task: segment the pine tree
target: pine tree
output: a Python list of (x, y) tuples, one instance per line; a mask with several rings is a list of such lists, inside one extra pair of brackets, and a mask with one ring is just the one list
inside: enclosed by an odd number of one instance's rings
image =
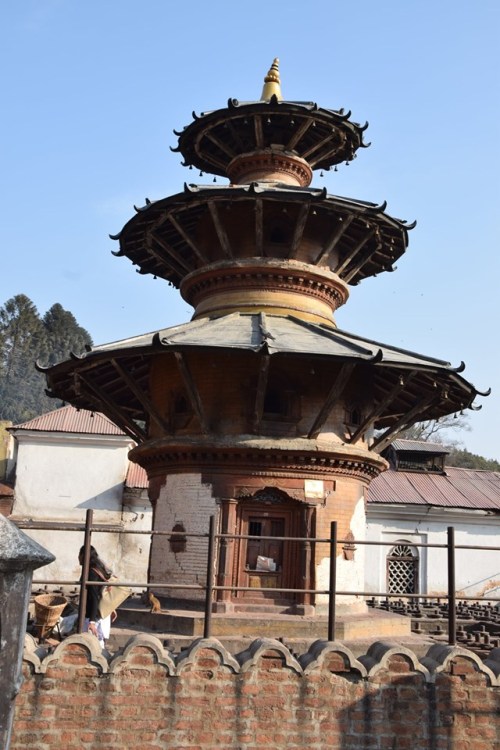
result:
[(48, 352), (48, 359), (46, 364), (52, 365), (65, 359), (69, 356), (71, 352), (78, 355), (84, 352), (86, 345), (92, 344), (92, 340), (88, 332), (83, 328), (79, 326), (75, 318), (71, 312), (64, 310), (60, 304), (56, 302), (47, 312), (44, 316), (43, 322), (47, 336)]
[(21, 293), (8, 300), (0, 309), (0, 419), (20, 423), (62, 405), (45, 395), (46, 384), (44, 375), (36, 370), (35, 362), (45, 365), (54, 363), (68, 357), (71, 351), (81, 353), (87, 344), (91, 343), (90, 335), (78, 325), (73, 315), (63, 309), (61, 305), (55, 303), (42, 320), (32, 301)]

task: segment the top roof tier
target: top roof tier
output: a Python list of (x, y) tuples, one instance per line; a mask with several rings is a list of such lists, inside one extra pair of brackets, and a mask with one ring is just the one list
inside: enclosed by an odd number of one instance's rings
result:
[[(340, 163), (354, 160), (358, 148), (370, 145), (363, 142), (363, 133), (369, 123), (362, 126), (349, 120), (351, 113), (320, 108), (317, 104), (310, 102), (286, 101), (282, 99), (277, 58), (265, 78), (262, 96), (259, 101), (245, 102), (229, 99), (227, 108), (192, 115), (194, 120), (179, 133), (174, 131), (179, 138), (177, 147), (171, 150), (182, 153), (184, 166), (193, 166), (202, 171), (230, 178), (232, 183), (241, 184), (264, 178), (254, 157), (271, 153), (291, 165), (287, 170), (279, 169), (281, 180), (304, 187), (310, 184), (313, 169), (329, 169)], [(283, 179), (283, 173), (288, 171), (292, 177)], [(267, 168), (268, 180), (272, 182), (272, 175)]]

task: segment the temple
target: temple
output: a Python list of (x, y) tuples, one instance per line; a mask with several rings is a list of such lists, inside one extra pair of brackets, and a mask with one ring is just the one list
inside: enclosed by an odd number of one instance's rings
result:
[[(333, 195), (310, 185), (314, 171), (334, 169), (357, 158), (367, 126), (352, 122), (350, 113), (282, 98), (277, 59), (265, 78), (261, 100), (246, 102), (229, 99), (227, 107), (197, 115), (179, 134), (176, 149), (187, 168), (228, 179), (228, 184), (185, 185), (182, 192), (141, 206), (116, 237), (119, 256), (128, 258), (141, 274), (151, 274), (172, 284), (194, 309), (191, 322), (102, 346), (45, 370), (50, 394), (79, 407), (104, 413), (137, 442), (130, 457), (148, 471), (155, 529), (176, 534), (171, 538), (154, 536), (149, 568), (151, 586), (164, 580), (187, 586), (176, 595), (194, 599), (206, 576), (206, 539), (190, 539), (188, 533), (206, 534), (209, 516), (215, 515), (220, 533), (243, 535), (241, 539), (224, 539), (217, 552), (218, 611), (256, 610), (267, 603), (296, 613), (321, 614), (327, 597), (311, 591), (328, 587), (330, 556), (328, 544), (309, 542), (310, 537), (329, 538), (331, 521), (338, 521), (337, 575), (339, 589), (358, 593), (364, 585), (364, 548), (348, 542), (365, 536), (365, 488), (387, 465), (381, 453), (398, 433), (415, 423), (471, 408), (478, 391), (451, 364), (338, 329), (334, 312), (348, 300), (350, 286), (391, 270), (407, 248), (410, 225), (385, 213), (387, 206)], [(340, 611), (364, 612), (364, 599), (355, 593), (339, 600)]]

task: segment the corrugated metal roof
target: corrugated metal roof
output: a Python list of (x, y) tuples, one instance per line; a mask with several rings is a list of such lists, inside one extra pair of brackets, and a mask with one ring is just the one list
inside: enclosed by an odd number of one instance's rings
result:
[(145, 470), (142, 467), (135, 463), (130, 462), (127, 473), (125, 484), (127, 488), (142, 489), (147, 489), (149, 485), (147, 474)]
[(396, 439), (390, 444), (396, 451), (401, 452), (407, 451), (414, 452), (442, 454), (447, 454), (451, 451), (441, 444), (424, 441), (401, 439)]
[(13, 426), (10, 430), (22, 430), (87, 434), (112, 435), (125, 435), (125, 433), (103, 414), (82, 409), (79, 410), (70, 405), (39, 416), (22, 424)]
[(368, 503), (403, 504), (467, 509), (500, 511), (500, 472), (485, 471), (452, 467), (446, 467), (446, 475), (414, 472), (397, 471), (392, 468), (377, 477), (368, 487), (367, 496)]

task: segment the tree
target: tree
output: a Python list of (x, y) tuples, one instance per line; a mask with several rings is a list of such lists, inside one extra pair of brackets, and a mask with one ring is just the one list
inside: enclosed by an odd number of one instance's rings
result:
[(435, 442), (448, 445), (457, 443), (452, 440), (446, 440), (446, 433), (451, 431), (456, 432), (470, 431), (469, 416), (465, 414), (459, 414), (449, 414), (439, 419), (425, 421), (416, 423), (411, 427), (402, 431), (398, 435), (399, 438), (414, 440), (419, 440), (429, 442)]
[(465, 449), (461, 449), (456, 447), (451, 447), (450, 452), (446, 458), (446, 465), (456, 467), (485, 470), (491, 471), (500, 472), (500, 462), (493, 459), (487, 459), (479, 455), (471, 453)]
[(80, 354), (85, 350), (86, 345), (92, 345), (92, 340), (88, 332), (83, 328), (79, 326), (75, 318), (71, 312), (64, 310), (60, 304), (56, 302), (47, 312), (44, 316), (43, 322), (47, 336), (48, 352), (48, 358), (45, 364), (52, 365), (67, 358), (71, 353)]
[(87, 343), (91, 343), (90, 335), (78, 325), (73, 315), (64, 310), (60, 304), (53, 305), (42, 321), (33, 302), (26, 295), (20, 294), (8, 300), (0, 309), (0, 419), (9, 420), (15, 423), (23, 422), (46, 411), (56, 408), (58, 404), (45, 395), (45, 377), (35, 369), (35, 362), (50, 364), (68, 357), (71, 351), (81, 353)]
[(37, 406), (44, 395), (40, 380), (40, 374), (34, 369), (34, 360), (46, 354), (46, 339), (45, 330), (36, 308), (29, 298), (21, 294), (7, 301), (0, 311), (0, 415), (3, 420), (22, 421), (35, 415)]

